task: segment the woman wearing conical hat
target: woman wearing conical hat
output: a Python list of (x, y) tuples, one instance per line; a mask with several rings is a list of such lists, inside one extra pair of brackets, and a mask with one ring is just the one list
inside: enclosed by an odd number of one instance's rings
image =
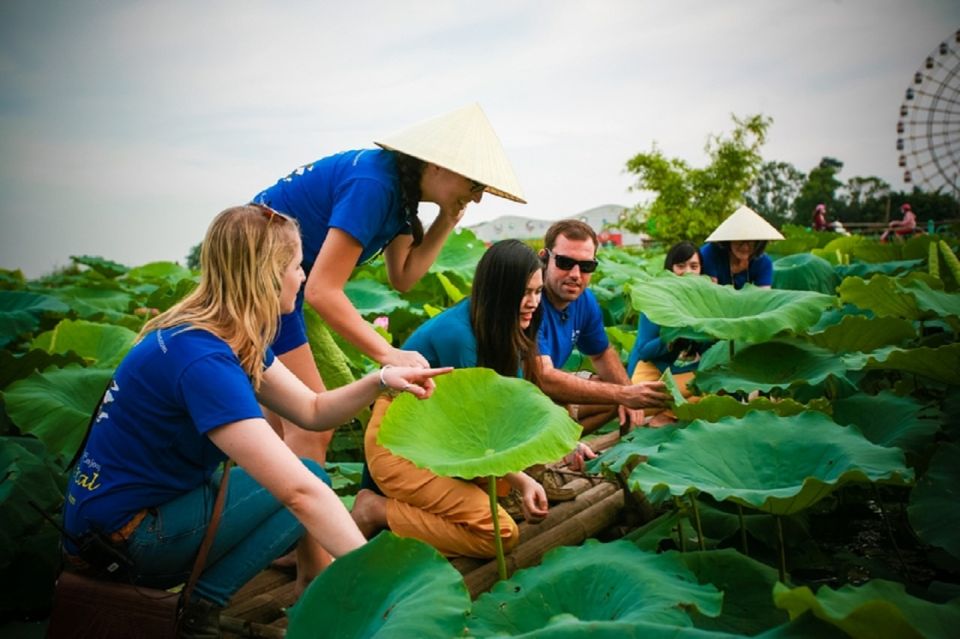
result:
[[(379, 148), (345, 151), (300, 167), (254, 197), (254, 202), (264, 204), (298, 220), (303, 238), (303, 266), (308, 277), (294, 312), (284, 316), (273, 350), (280, 360), (315, 391), (324, 387), (308, 344), (302, 310), (304, 298), (333, 329), (380, 365), (428, 366), (421, 354), (394, 348), (363, 319), (344, 293), (344, 287), (355, 266), (383, 252), (389, 281), (398, 290), (407, 291), (426, 273), (471, 201), (479, 203), (485, 192), (523, 203), (522, 192), (497, 136), (480, 107), (475, 104), (374, 141)], [(295, 428), (286, 429), (285, 437), (295, 452), (324, 462), (327, 437), (322, 441)], [(439, 205), (439, 214), (426, 232), (417, 214), (421, 201)]]
[(767, 241), (783, 239), (782, 235), (756, 212), (745, 206), (741, 206), (714, 230), (700, 250), (702, 258), (702, 273), (708, 275), (716, 282), (723, 285), (732, 284), (735, 289), (740, 289), (747, 283), (768, 288), (772, 286), (773, 276), (772, 260), (764, 253)]

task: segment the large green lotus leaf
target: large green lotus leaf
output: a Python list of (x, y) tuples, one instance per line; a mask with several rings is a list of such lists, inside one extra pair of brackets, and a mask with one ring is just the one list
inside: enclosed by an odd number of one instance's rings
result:
[[(782, 517), (778, 528), (777, 521), (767, 513), (750, 509), (743, 510), (739, 505), (729, 502), (716, 502), (701, 494), (697, 501), (699, 517), (706, 538), (715, 540), (714, 546), (740, 544), (740, 515), (749, 535), (772, 549), (778, 548), (781, 531), (788, 554), (791, 548), (797, 548), (810, 543), (811, 534), (807, 511)], [(687, 548), (693, 548), (696, 540), (694, 535)], [(768, 588), (768, 602), (770, 592)]]
[(350, 369), (348, 359), (335, 342), (327, 325), (315, 310), (308, 305), (304, 305), (304, 315), (307, 331), (307, 335), (317, 365), (326, 388), (331, 389), (338, 388), (353, 382), (355, 378)]
[(125, 279), (133, 281), (137, 281), (175, 284), (182, 280), (194, 281), (195, 277), (191, 270), (176, 263), (167, 261), (160, 261), (146, 264), (132, 268), (128, 271)]
[(402, 637), (452, 637), (462, 635), (465, 624), (465, 616), (470, 607), (470, 598), (461, 576), (435, 549), (416, 539), (399, 537), (384, 531), (365, 545), (338, 559), (314, 579), (296, 604), (289, 611), (288, 639), (332, 637), (343, 639)]
[[(508, 636), (512, 639), (740, 639), (743, 635), (736, 635), (673, 625), (647, 622), (599, 621), (587, 622), (573, 618), (569, 615), (558, 615), (544, 628), (518, 634), (506, 635), (498, 634), (496, 638), (501, 639)], [(790, 639), (805, 639), (811, 635), (776, 635)], [(466, 635), (470, 636), (489, 636), (487, 635)]]
[(857, 262), (847, 265), (837, 265), (833, 267), (841, 278), (845, 278), (851, 276), (862, 278), (869, 278), (876, 274), (891, 275), (908, 272), (920, 266), (924, 260), (901, 260), (899, 261), (890, 261), (878, 263)]
[(827, 328), (841, 322), (845, 316), (856, 316), (875, 317), (871, 311), (860, 308), (852, 304), (843, 304), (840, 308), (830, 309), (824, 312), (816, 324), (807, 329), (806, 334), (814, 334), (822, 332)]
[(752, 410), (769, 411), (781, 416), (788, 416), (798, 414), (807, 410), (816, 410), (829, 415), (831, 410), (829, 401), (823, 399), (815, 400), (806, 405), (792, 399), (772, 400), (766, 397), (758, 397), (745, 404), (730, 395), (708, 395), (703, 397), (696, 403), (687, 403), (673, 410), (679, 419), (690, 421), (699, 419), (711, 422), (715, 422), (725, 417), (742, 417)]
[(678, 277), (669, 272), (632, 289), (633, 304), (636, 309), (645, 313), (651, 321), (662, 326), (682, 329), (681, 336), (697, 339), (705, 334), (717, 339), (726, 339), (738, 342), (763, 342), (784, 331), (801, 332), (816, 323), (824, 309), (835, 304), (835, 298), (819, 293), (804, 291), (786, 291), (748, 286), (738, 291), (729, 286), (717, 286), (705, 277)]
[(673, 426), (660, 428), (635, 428), (619, 440), (617, 444), (601, 453), (595, 458), (587, 463), (588, 472), (608, 471), (615, 474), (620, 472), (628, 463), (639, 458), (644, 459), (656, 453), (661, 443), (671, 440), (679, 429)]
[(827, 327), (819, 333), (808, 334), (807, 340), (814, 345), (828, 349), (834, 352), (871, 351), (884, 346), (897, 345), (916, 338), (917, 332), (912, 321), (894, 317), (868, 317), (861, 315), (846, 315), (836, 324)]
[(706, 492), (718, 500), (730, 500), (749, 507), (780, 515), (798, 512), (817, 502), (843, 483), (859, 481), (905, 484), (913, 480), (913, 473), (905, 464), (902, 451), (873, 445), (855, 430), (842, 428), (822, 413), (811, 411), (789, 417), (781, 417), (756, 410), (739, 419), (727, 418), (715, 423), (695, 421), (661, 446), (657, 454), (635, 468), (628, 479), (629, 488), (647, 493), (653, 501), (666, 493), (679, 496), (692, 492)]
[(901, 283), (901, 289), (915, 298), (917, 306), (921, 311), (948, 322), (955, 332), (960, 332), (960, 293), (949, 293), (933, 289), (924, 281), (917, 279)]
[(441, 284), (447, 295), (450, 299), (452, 304), (456, 304), (465, 297), (465, 293), (458, 288), (451, 280), (452, 279), (447, 277), (442, 273), (437, 273), (433, 274)]
[(697, 388), (708, 393), (744, 391), (751, 392), (756, 390), (767, 392), (775, 388), (783, 389), (802, 384), (817, 385), (832, 377), (842, 381), (848, 371), (861, 369), (866, 363), (862, 359), (841, 358), (829, 350), (797, 341), (771, 341), (749, 346), (738, 351), (730, 363), (703, 371), (698, 370), (694, 380)]
[(64, 354), (72, 351), (80, 355), (91, 365), (101, 368), (113, 368), (117, 365), (135, 341), (136, 333), (123, 327), (80, 320), (64, 319), (53, 329), (38, 336), (33, 340), (32, 347), (42, 349), (52, 353)]
[(631, 543), (623, 540), (605, 544), (588, 539), (581, 547), (559, 547), (545, 555), (540, 566), (518, 571), (511, 579), (497, 583), (489, 593), (482, 594), (474, 603), (468, 622), (469, 632), (476, 636), (520, 636), (524, 633), (551, 629), (558, 622), (572, 624), (598, 622), (644, 622), (675, 626), (691, 626), (691, 620), (685, 610), (696, 610), (707, 616), (716, 616), (721, 612), (722, 596), (711, 584), (698, 584), (696, 578), (682, 563), (677, 553), (657, 554), (642, 551)]
[(875, 274), (869, 281), (856, 277), (847, 277), (838, 288), (841, 300), (846, 303), (851, 303), (861, 308), (870, 310), (879, 317), (896, 317), (914, 320), (936, 319), (942, 315), (948, 318), (956, 318), (960, 312), (960, 294), (935, 292), (925, 280), (925, 274), (913, 273), (906, 277), (898, 278)]
[(741, 634), (752, 635), (785, 623), (789, 620), (785, 612), (772, 606), (772, 590), (778, 579), (778, 571), (729, 548), (704, 552), (689, 552), (680, 554), (680, 559), (697, 577), (700, 583), (710, 583), (723, 593), (723, 606), (721, 616), (707, 617), (696, 614), (692, 617), (698, 628)]
[(799, 253), (776, 260), (773, 265), (773, 288), (780, 289), (814, 291), (834, 296), (835, 290), (841, 279), (830, 262), (809, 253)]
[(111, 281), (100, 283), (98, 288), (79, 286), (68, 286), (52, 290), (51, 293), (55, 295), (80, 317), (86, 319), (98, 317), (104, 317), (111, 320), (115, 320), (130, 311), (134, 301), (134, 297), (131, 293), (120, 288)]
[(945, 549), (955, 557), (960, 558), (960, 486), (960, 445), (953, 443), (941, 445), (932, 458), (926, 474), (919, 480), (911, 495), (908, 513), (910, 523), (919, 537), (926, 542)]
[(467, 367), (436, 378), (436, 390), (429, 400), (419, 400), (410, 394), (402, 394), (393, 401), (384, 418), (377, 441), (396, 454), (441, 476), (453, 476), (470, 479), (480, 476), (499, 476), (520, 471), (533, 464), (555, 461), (571, 451), (576, 445), (582, 429), (563, 408), (552, 401), (534, 385), (526, 380), (501, 376), (489, 369)]
[[(657, 552), (663, 540), (676, 538), (677, 522), (684, 518), (678, 509), (669, 509), (656, 518), (626, 534), (622, 539), (633, 543), (642, 550), (653, 552)], [(696, 541), (691, 539), (691, 547)]]
[(669, 368), (666, 368), (661, 376), (659, 381), (663, 382), (669, 398), (669, 406), (673, 408), (684, 404), (688, 401), (684, 398), (680, 389)]
[(472, 282), (477, 263), (486, 251), (486, 247), (483, 241), (478, 239), (474, 233), (468, 229), (458, 229), (447, 238), (437, 258), (430, 267), (429, 272), (434, 273), (454, 272), (468, 282)]
[(156, 309), (160, 312), (167, 310), (182, 299), (188, 294), (193, 291), (198, 282), (196, 278), (185, 278), (172, 283), (166, 283), (154, 289), (148, 296), (144, 303), (144, 307)]
[(401, 298), (398, 292), (386, 285), (371, 279), (353, 280), (347, 282), (344, 288), (345, 293), (359, 313), (364, 317), (376, 315), (388, 315), (393, 311), (400, 308), (405, 308), (409, 305), (407, 301)]
[(784, 240), (780, 240), (773, 244), (769, 245), (767, 252), (772, 255), (783, 256), (790, 256), (796, 254), (803, 254), (807, 253), (818, 246), (818, 238), (809, 234), (805, 237), (788, 237)]
[(932, 444), (941, 422), (939, 413), (936, 409), (921, 403), (909, 396), (901, 397), (890, 391), (883, 391), (876, 395), (861, 393), (837, 400), (833, 404), (833, 420), (839, 424), (845, 425), (854, 424), (866, 438), (877, 445), (888, 447), (898, 447), (908, 452), (919, 453)]
[(34, 373), (30, 377), (16, 381), (2, 392), (8, 415), (23, 433), (31, 433), (43, 442), (52, 455), (70, 459), (79, 446), (93, 411), (113, 373), (113, 369), (69, 367)]
[(51, 367), (66, 367), (72, 364), (83, 366), (85, 362), (80, 356), (72, 352), (64, 355), (54, 354), (38, 349), (32, 349), (24, 354), (15, 354), (6, 350), (0, 350), (0, 389), (4, 388), (16, 380), (25, 378), (36, 371)]
[(894, 347), (887, 347), (865, 354), (867, 361), (865, 365), (866, 369), (898, 370), (933, 379), (946, 384), (960, 385), (960, 343), (951, 343), (937, 348), (923, 347), (912, 349), (902, 349)]
[(10, 291), (0, 290), (0, 347), (6, 346), (20, 336), (32, 332), (39, 327), (41, 317), (46, 314), (54, 314), (63, 315), (69, 311), (69, 307), (54, 296), (22, 291)]
[(861, 586), (845, 586), (837, 590), (822, 586), (815, 595), (807, 586), (791, 589), (779, 583), (774, 588), (773, 598), (777, 606), (788, 611), (792, 619), (808, 611), (817, 617), (838, 627), (852, 637), (867, 639), (886, 639), (954, 637), (960, 620), (960, 601), (943, 604), (932, 603), (906, 594), (904, 583), (875, 579)]
[(87, 266), (101, 275), (106, 278), (114, 278), (128, 272), (128, 268), (121, 264), (104, 258), (99, 256), (69, 256), (74, 263)]
[(899, 246), (892, 244), (883, 244), (871, 242), (865, 242), (852, 247), (851, 254), (854, 259), (864, 262), (871, 263), (881, 263), (900, 260), (904, 258), (903, 251)]

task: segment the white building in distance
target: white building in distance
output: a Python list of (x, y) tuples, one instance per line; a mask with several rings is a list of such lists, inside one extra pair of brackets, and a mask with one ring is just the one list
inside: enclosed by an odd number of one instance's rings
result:
[[(490, 243), (505, 239), (542, 239), (546, 231), (556, 220), (545, 220), (509, 215), (499, 217), (493, 220), (468, 227), (481, 240)], [(620, 246), (641, 246), (649, 240), (649, 236), (619, 230), (615, 227), (627, 209), (623, 206), (610, 204), (593, 208), (572, 216), (588, 224), (597, 232), (601, 244), (609, 243)]]

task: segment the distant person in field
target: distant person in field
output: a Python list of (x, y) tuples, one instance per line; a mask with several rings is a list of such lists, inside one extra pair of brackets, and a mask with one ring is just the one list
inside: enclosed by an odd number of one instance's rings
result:
[[(489, 248), (478, 263), (471, 296), (422, 324), (408, 339), (403, 347), (422, 353), (432, 365), (463, 367), (486, 366), (505, 376), (520, 376), (536, 384), (539, 368), (536, 336), (541, 317), (540, 301), (543, 284), (539, 258), (533, 250), (518, 240), (504, 240)], [(400, 536), (418, 538), (430, 544), (447, 556), (495, 557), (494, 529), (487, 490), (472, 481), (436, 475), (394, 454), (377, 442), (380, 425), (391, 400), (383, 397), (376, 404), (365, 434), (365, 454), (370, 474), (385, 497), (365, 488), (357, 494), (353, 514), (361, 529), (369, 535), (386, 526)], [(536, 523), (548, 514), (548, 502), (543, 486), (522, 471), (508, 475), (505, 482), (520, 493), (523, 517)], [(516, 546), (520, 532), (513, 518), (502, 507), (498, 512), (501, 535), (506, 551)]]
[[(618, 354), (610, 344), (605, 331), (600, 306), (588, 286), (598, 263), (596, 259), (598, 240), (595, 231), (582, 221), (570, 219), (554, 223), (547, 231), (540, 255), (544, 268), (543, 320), (539, 333), (540, 359), (542, 366), (539, 384), (543, 391), (555, 401), (567, 405), (572, 417), (579, 421), (587, 434), (616, 418), (621, 426), (621, 432), (642, 424), (645, 416), (642, 409), (665, 406), (667, 399), (663, 382), (655, 381), (632, 385)], [(596, 375), (583, 376), (562, 370), (575, 348), (589, 358)]]
[(887, 242), (890, 234), (894, 232), (896, 236), (901, 237), (912, 235), (916, 231), (917, 225), (916, 216), (909, 203), (904, 203), (901, 208), (902, 219), (889, 222), (888, 227), (881, 236), (880, 241)]
[[(399, 291), (407, 291), (424, 276), (471, 202), (479, 203), (485, 192), (523, 203), (520, 188), (496, 134), (479, 106), (473, 105), (415, 126), (375, 142), (380, 148), (345, 151), (302, 166), (254, 196), (253, 202), (265, 204), (297, 220), (302, 230), (306, 286), (298, 296), (295, 309), (284, 316), (273, 349), (279, 359), (315, 392), (325, 388), (306, 337), (303, 304), (305, 299), (334, 331), (380, 365), (427, 366), (426, 359), (418, 352), (394, 348), (357, 311), (343, 290), (355, 267), (383, 253), (389, 283)], [(283, 437), (296, 453), (324, 462), (331, 433), (305, 433), (295, 427), (283, 426)], [(437, 204), (440, 213), (425, 232), (417, 211), (422, 201)]]
[(62, 540), (67, 559), (77, 568), (104, 571), (96, 556), (87, 556), (72, 542), (99, 534), (130, 556), (134, 583), (165, 589), (186, 581), (205, 533), (220, 480), (219, 464), (228, 458), (235, 460), (213, 548), (184, 613), (183, 638), (220, 636), (219, 613), (238, 589), (297, 543), (297, 590), (301, 592), (321, 567), (325, 552), (338, 557), (364, 544), (365, 538), (330, 486), (330, 480), (316, 461), (298, 459), (264, 419), (261, 404), (301, 427), (312, 430), (332, 429), (348, 420), (386, 389), (407, 390), (421, 399), (433, 394), (433, 377), (448, 370), (413, 367), (386, 367), (340, 389), (316, 393), (303, 384), (269, 349), (282, 313), (291, 313), (304, 278), (298, 223), (260, 204), (227, 208), (212, 221), (202, 245), (200, 283), (185, 299), (146, 323), (138, 340), (119, 365), (100, 408), (79, 461), (68, 482), (63, 526), (72, 538)]
[[(684, 398), (690, 398), (693, 394), (687, 387), (699, 365), (700, 356), (712, 343), (679, 338), (667, 344), (661, 337), (661, 327), (649, 320), (645, 313), (640, 313), (637, 337), (628, 359), (627, 370), (633, 384), (658, 380), (666, 370), (670, 370)], [(663, 267), (679, 276), (687, 275), (700, 276), (702, 261), (699, 249), (692, 243), (684, 241), (676, 244), (666, 253)], [(669, 411), (653, 408), (645, 411), (651, 419), (650, 425), (661, 425), (673, 420)], [(666, 415), (670, 418), (658, 418), (658, 415)]]
[(826, 206), (821, 203), (815, 206), (812, 221), (812, 227), (814, 231), (825, 231), (830, 227), (827, 219)]
[(764, 253), (768, 241), (784, 239), (782, 235), (756, 212), (745, 206), (741, 206), (714, 230), (700, 249), (702, 260), (701, 270), (703, 274), (710, 276), (713, 281), (722, 285), (733, 285), (735, 289), (740, 289), (748, 283), (758, 287), (771, 288), (773, 281), (773, 266), (771, 258)]

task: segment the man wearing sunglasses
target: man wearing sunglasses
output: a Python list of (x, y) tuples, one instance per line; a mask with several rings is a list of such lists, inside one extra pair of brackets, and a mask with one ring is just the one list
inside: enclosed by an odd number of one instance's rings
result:
[[(618, 416), (622, 432), (641, 424), (644, 417), (643, 408), (664, 406), (668, 400), (663, 382), (648, 382), (632, 385), (618, 354), (610, 345), (605, 332), (600, 308), (593, 294), (587, 288), (597, 266), (596, 255), (598, 241), (595, 231), (588, 225), (578, 220), (562, 220), (552, 225), (546, 232), (544, 246), (540, 253), (544, 265), (543, 316), (539, 333), (542, 390), (555, 401), (568, 405), (570, 412), (584, 427), (584, 432), (590, 432)], [(596, 375), (586, 378), (561, 370), (573, 352), (574, 347), (591, 359)]]

